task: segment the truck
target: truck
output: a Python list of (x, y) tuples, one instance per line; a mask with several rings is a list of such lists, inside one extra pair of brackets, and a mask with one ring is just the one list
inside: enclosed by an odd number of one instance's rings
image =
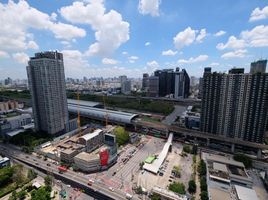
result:
[(67, 168), (64, 166), (60, 166), (58, 167), (59, 173), (62, 173), (67, 171)]

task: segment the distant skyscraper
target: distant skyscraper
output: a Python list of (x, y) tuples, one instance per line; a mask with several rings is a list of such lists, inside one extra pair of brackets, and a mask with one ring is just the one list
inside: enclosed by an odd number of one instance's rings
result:
[(155, 76), (150, 76), (149, 79), (149, 90), (148, 90), (150, 98), (151, 97), (158, 97), (159, 93), (159, 77)]
[(244, 74), (244, 69), (230, 69), (229, 74), (217, 73), (211, 73), (211, 68), (206, 68), (203, 77), (202, 103), (201, 120), (201, 131), (202, 131), (231, 138), (236, 138), (253, 142), (262, 143), (263, 141), (268, 114), (268, 73)]
[(127, 76), (123, 75), (121, 76), (119, 76), (119, 81), (122, 88), (122, 83), (127, 80)]
[(250, 72), (251, 74), (258, 73), (265, 73), (266, 70), (267, 60), (258, 60), (260, 61), (252, 62), (251, 65)]
[(142, 84), (142, 90), (144, 91), (148, 91), (149, 85), (149, 74), (148, 73), (144, 73), (143, 75)]
[(188, 98), (190, 91), (190, 79), (185, 69), (182, 69), (182, 71), (179, 71), (179, 68), (177, 68), (175, 74), (175, 89), (174, 98), (178, 99), (179, 98)]
[(131, 81), (130, 80), (126, 80), (122, 82), (121, 87), (121, 93), (126, 94), (130, 94), (131, 92)]
[(63, 132), (68, 129), (68, 115), (65, 82), (63, 55), (57, 52), (43, 52), (41, 53), (36, 53), (35, 57), (31, 57), (27, 67), (27, 72), (30, 90), (32, 98), (32, 103), (34, 118), (35, 126), (36, 130), (46, 132), (50, 134), (55, 134)]

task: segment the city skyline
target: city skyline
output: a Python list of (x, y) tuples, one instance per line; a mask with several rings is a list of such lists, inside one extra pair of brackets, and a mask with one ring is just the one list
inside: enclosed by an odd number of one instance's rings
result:
[[(268, 5), (263, 1), (238, 1), (234, 2), (228, 1), (219, 3), (212, 1), (188, 3), (184, 1), (176, 4), (165, 1), (154, 0), (148, 1), (123, 1), (119, 3), (115, 1), (66, 1), (62, 2), (56, 1), (51, 5), (31, 0), (33, 1), (1, 1), (0, 6), (0, 21), (2, 25), (0, 29), (0, 80), (9, 77), (13, 79), (27, 77), (25, 68), (28, 57), (32, 57), (36, 51), (57, 50), (63, 53), (64, 57), (66, 77), (76, 78), (89, 77), (117, 77), (121, 75), (126, 75), (130, 78), (142, 78), (143, 73), (152, 73), (157, 69), (171, 68), (175, 69), (176, 67), (185, 68), (190, 76), (202, 77), (203, 67), (213, 67), (217, 71), (226, 72), (234, 66), (245, 68), (245, 72), (249, 72), (251, 62), (262, 58), (266, 60), (268, 47)], [(14, 17), (18, 12), (22, 14), (20, 18)], [(97, 13), (92, 16), (94, 9)]]

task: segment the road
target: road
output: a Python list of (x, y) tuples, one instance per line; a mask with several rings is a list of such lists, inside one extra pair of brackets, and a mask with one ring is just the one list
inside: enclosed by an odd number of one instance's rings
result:
[[(77, 173), (70, 170), (62, 174), (61, 175), (58, 171), (58, 166), (51, 163), (50, 162), (50, 166), (47, 166), (48, 162), (41, 159), (34, 157), (36, 156), (26, 154), (12, 148), (11, 148), (5, 144), (0, 144), (1, 149), (3, 154), (14, 159), (18, 160), (35, 168), (42, 171), (47, 171), (54, 174), (55, 178), (62, 180), (70, 184), (85, 190), (85, 192), (97, 199), (105, 199), (109, 200), (112, 199), (121, 200), (125, 199), (125, 193), (119, 190), (116, 190), (112, 191), (106, 186), (101, 182), (95, 182), (92, 186), (88, 186), (88, 178), (83, 175)], [(133, 199), (138, 199), (134, 197)]]
[(166, 115), (165, 119), (161, 122), (167, 125), (171, 125), (177, 118), (177, 117), (182, 115), (184, 111), (185, 112), (187, 108), (186, 106), (175, 105), (174, 108), (173, 112), (167, 116)]

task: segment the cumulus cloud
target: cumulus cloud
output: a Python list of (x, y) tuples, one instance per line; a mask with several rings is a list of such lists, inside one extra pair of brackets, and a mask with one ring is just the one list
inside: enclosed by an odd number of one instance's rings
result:
[(224, 43), (220, 43), (216, 46), (218, 50), (231, 49), (242, 49), (246, 47), (267, 47), (268, 45), (268, 26), (263, 25), (259, 25), (250, 30), (246, 30), (241, 32), (239, 38), (237, 38), (234, 36), (230, 36), (228, 40), (224, 45)]
[(103, 64), (110, 65), (114, 65), (118, 63), (118, 61), (113, 59), (107, 58), (103, 58), (102, 61)]
[(231, 51), (226, 53), (221, 56), (221, 57), (225, 59), (236, 58), (242, 58), (246, 56), (247, 50), (243, 49), (238, 49), (240, 50)]
[(129, 64), (130, 63), (135, 63), (137, 59), (138, 61), (139, 57), (137, 56), (132, 56), (128, 57)]
[(152, 44), (150, 42), (146, 42), (145, 45), (146, 46), (148, 46)]
[(211, 66), (219, 66), (220, 64), (216, 62), (214, 62), (209, 65)]
[(214, 34), (215, 37), (219, 37), (226, 34), (226, 32), (222, 30), (219, 31)]
[(121, 14), (113, 10), (112, 10), (107, 13), (105, 13), (106, 10), (103, 4), (103, 0), (97, 0), (95, 1), (89, 1), (89, 3), (81, 2), (74, 2), (71, 6), (62, 7), (60, 10), (60, 14), (68, 21), (74, 23), (89, 24), (95, 32), (95, 36), (96, 42), (90, 45), (86, 55), (92, 56), (93, 55), (104, 56), (111, 55), (114, 50), (115, 50), (124, 43), (129, 40), (129, 23), (123, 20)]
[(154, 17), (157, 16), (159, 16), (159, 9), (161, 2), (161, 0), (139, 0), (139, 4), (138, 7), (139, 13), (143, 14), (141, 15), (145, 15), (149, 14)]
[(198, 43), (202, 43), (204, 38), (206, 37), (207, 33), (206, 34), (206, 29), (201, 29), (199, 34), (196, 38), (196, 40)]
[(26, 65), (29, 59), (29, 57), (26, 53), (22, 52), (20, 52), (12, 54), (12, 56), (16, 62), (17, 61), (18, 63), (25, 64)]
[(8, 53), (4, 51), (0, 51), (0, 58), (9, 58), (9, 54)]
[(125, 51), (122, 52), (123, 55), (127, 55), (129, 53)]
[(234, 36), (230, 36), (227, 42), (226, 43), (226, 44), (221, 43), (217, 44), (216, 48), (220, 50), (223, 50), (228, 48), (235, 49), (244, 48), (246, 45), (245, 41), (242, 39), (238, 39)]
[[(207, 35), (206, 30), (207, 29), (201, 29), (200, 31), (196, 30), (194, 30), (190, 27), (187, 27), (186, 29), (180, 32), (173, 38), (173, 42), (176, 48), (179, 49), (183, 48), (183, 47), (191, 45), (192, 43), (196, 41), (197, 43), (201, 43), (206, 36)], [(199, 31), (199, 35), (198, 33)]]
[(263, 9), (261, 9), (258, 7), (253, 10), (250, 17), (249, 21), (252, 22), (268, 18), (268, 6), (264, 7)]
[(183, 59), (178, 60), (178, 63), (183, 64), (192, 64), (194, 63), (206, 61), (208, 59), (208, 55), (200, 55), (196, 57), (194, 57), (196, 58), (192, 57), (188, 59), (187, 60)]
[(77, 37), (84, 37), (86, 34), (85, 30), (75, 27), (75, 26), (53, 21), (55, 19), (55, 14), (49, 15), (38, 10), (30, 6), (26, 1), (21, 0), (16, 3), (13, 1), (9, 1), (5, 4), (0, 2), (0, 49), (5, 50), (13, 51), (31, 49), (38, 49), (38, 46), (29, 33), (30, 29), (47, 30), (53, 32), (56, 38), (71, 39)]
[(175, 56), (177, 53), (177, 51), (172, 51), (170, 48), (169, 50), (163, 51), (162, 50), (162, 55), (165, 56)]

